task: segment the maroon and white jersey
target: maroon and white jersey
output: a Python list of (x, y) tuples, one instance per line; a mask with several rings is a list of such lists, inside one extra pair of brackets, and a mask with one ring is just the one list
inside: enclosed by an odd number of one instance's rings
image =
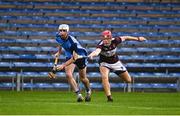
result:
[(99, 63), (104, 62), (112, 64), (118, 62), (119, 60), (118, 56), (116, 52), (118, 44), (122, 42), (123, 40), (119, 37), (115, 37), (117, 38), (112, 38), (112, 40), (110, 46), (105, 46), (103, 43), (103, 41), (100, 41), (97, 46), (97, 48), (100, 48), (101, 50)]

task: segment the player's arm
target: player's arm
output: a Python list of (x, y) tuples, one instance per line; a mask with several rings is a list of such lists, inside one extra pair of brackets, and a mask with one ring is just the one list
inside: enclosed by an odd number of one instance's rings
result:
[(68, 66), (74, 62), (75, 60), (74, 61), (73, 57), (67, 61), (66, 62), (62, 64), (57, 66), (57, 70), (62, 70), (67, 66)]
[(101, 50), (100, 48), (96, 48), (96, 50), (95, 50), (88, 55), (89, 58), (92, 59), (94, 58), (92, 57), (98, 56), (100, 54)]
[(57, 66), (58, 60), (61, 53), (61, 48), (62, 47), (58, 46), (58, 51), (55, 55), (55, 59), (53, 69), (49, 72), (48, 73), (48, 77), (51, 78), (56, 78)]
[[(55, 59), (58, 59), (62, 52), (62, 47), (60, 46), (58, 46), (58, 51), (56, 52), (54, 56), (55, 56)], [(56, 70), (57, 66), (56, 68), (57, 64), (57, 61), (54, 65), (53, 70)]]
[(58, 46), (58, 51), (56, 52), (54, 56), (57, 57), (59, 57), (62, 52), (62, 47), (60, 46)]
[(143, 41), (148, 40), (144, 37), (139, 36), (141, 37), (139, 37), (129, 36), (120, 36), (121, 39), (125, 41), (126, 40), (130, 40), (139, 41)]

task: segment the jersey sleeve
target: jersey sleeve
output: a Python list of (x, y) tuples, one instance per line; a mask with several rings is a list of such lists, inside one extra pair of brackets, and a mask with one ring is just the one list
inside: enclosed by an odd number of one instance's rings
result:
[(115, 39), (115, 43), (118, 44), (122, 43), (123, 41), (124, 40), (120, 37), (116, 37)]
[(103, 45), (103, 42), (101, 41), (97, 44), (96, 48), (98, 48), (102, 49)]

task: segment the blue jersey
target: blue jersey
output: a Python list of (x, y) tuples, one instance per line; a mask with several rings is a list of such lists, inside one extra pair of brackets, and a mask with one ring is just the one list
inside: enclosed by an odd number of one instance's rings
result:
[(68, 35), (68, 39), (65, 40), (61, 38), (59, 34), (56, 34), (56, 40), (58, 43), (65, 51), (66, 60), (70, 59), (72, 56), (74, 50), (78, 55), (87, 56), (87, 52), (75, 38), (76, 37), (74, 37), (70, 35)]

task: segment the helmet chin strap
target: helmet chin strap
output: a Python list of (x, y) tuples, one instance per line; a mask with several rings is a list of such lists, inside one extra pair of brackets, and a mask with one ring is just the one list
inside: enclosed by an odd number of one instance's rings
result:
[(62, 39), (67, 39), (68, 35), (68, 34), (65, 36), (60, 35)]
[(107, 44), (105, 44), (103, 45), (107, 47), (110, 46), (111, 43)]
[(111, 41), (110, 43), (104, 44), (104, 46), (108, 46), (107, 47), (111, 45)]

